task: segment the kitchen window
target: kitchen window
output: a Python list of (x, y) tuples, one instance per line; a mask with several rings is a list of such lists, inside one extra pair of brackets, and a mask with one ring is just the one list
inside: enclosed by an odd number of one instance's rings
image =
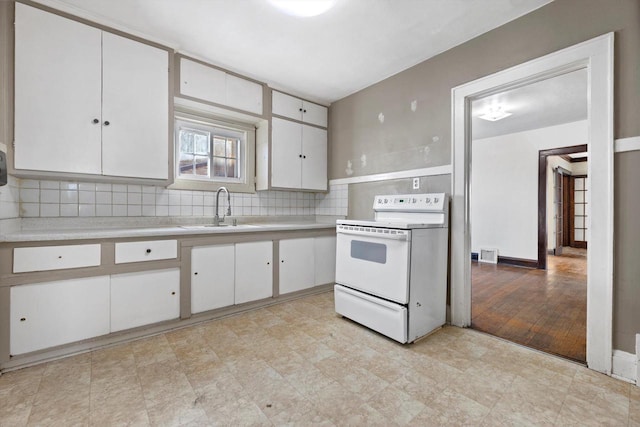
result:
[(250, 125), (229, 123), (205, 117), (198, 117), (187, 114), (176, 115), (175, 124), (175, 184), (171, 187), (176, 188), (207, 190), (214, 190), (223, 185), (236, 192), (254, 192), (253, 177), (255, 168), (253, 155), (255, 140), (255, 129)]

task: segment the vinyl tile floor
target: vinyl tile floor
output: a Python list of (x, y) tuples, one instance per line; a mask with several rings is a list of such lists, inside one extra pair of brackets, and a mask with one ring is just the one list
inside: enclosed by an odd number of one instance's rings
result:
[(148, 426), (279, 425), (362, 426), (430, 425), (518, 426), (537, 425), (586, 426), (640, 426), (640, 388), (587, 369), (571, 362), (531, 350), (473, 330), (445, 327), (412, 345), (400, 345), (335, 314), (332, 293), (328, 292), (139, 340), (3, 374), (0, 378), (0, 426), (110, 426), (115, 425)]

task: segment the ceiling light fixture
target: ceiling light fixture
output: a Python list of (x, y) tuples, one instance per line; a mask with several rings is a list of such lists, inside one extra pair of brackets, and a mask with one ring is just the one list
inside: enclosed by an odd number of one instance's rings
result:
[(502, 106), (496, 105), (489, 107), (482, 115), (478, 116), (481, 119), (494, 122), (505, 118), (513, 114), (504, 110)]
[(336, 0), (268, 0), (271, 4), (285, 13), (295, 16), (304, 17), (313, 17), (325, 13), (334, 6)]

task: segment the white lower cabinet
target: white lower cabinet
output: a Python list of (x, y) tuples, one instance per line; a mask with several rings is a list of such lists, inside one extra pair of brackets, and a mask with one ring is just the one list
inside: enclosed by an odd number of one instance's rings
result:
[(10, 355), (17, 355), (102, 335), (109, 334), (109, 290), (110, 282), (109, 275), (27, 285), (13, 286), (10, 291)]
[(335, 281), (336, 249), (336, 235), (330, 236), (317, 237), (314, 239), (315, 251), (315, 284), (319, 285), (336, 282)]
[(261, 241), (259, 242), (236, 243), (235, 248), (235, 304), (258, 300), (271, 297), (273, 294), (273, 272), (272, 268), (273, 256), (273, 241)]
[(191, 313), (198, 313), (223, 307), (234, 305), (235, 269), (235, 247), (232, 243), (228, 245), (218, 245), (194, 247), (191, 252)]
[(336, 240), (334, 235), (325, 237), (284, 239), (279, 242), (279, 253), (280, 257), (279, 270), (279, 294), (285, 294), (329, 283), (335, 283), (335, 256)]
[(284, 294), (309, 288), (314, 286), (315, 282), (314, 274), (315, 275), (314, 259), (315, 247), (314, 238), (298, 238), (292, 239), (281, 240), (279, 244), (279, 253), (280, 257), (279, 270), (279, 290), (280, 294)]
[(178, 318), (180, 314), (180, 300), (179, 296), (180, 278), (180, 271), (179, 268), (159, 270), (111, 275), (111, 331), (114, 332), (154, 323)]

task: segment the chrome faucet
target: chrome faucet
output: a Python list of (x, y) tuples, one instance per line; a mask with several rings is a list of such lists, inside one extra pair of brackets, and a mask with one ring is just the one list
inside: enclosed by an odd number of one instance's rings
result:
[(231, 215), (230, 194), (228, 190), (223, 186), (218, 189), (216, 195), (216, 204), (214, 222), (214, 226), (219, 226), (221, 222), (224, 222), (225, 217), (224, 215), (222, 219), (221, 220), (218, 213), (219, 209), (219, 196), (221, 191), (222, 191), (226, 192), (228, 201), (228, 206), (227, 210), (226, 215), (229, 216)]

